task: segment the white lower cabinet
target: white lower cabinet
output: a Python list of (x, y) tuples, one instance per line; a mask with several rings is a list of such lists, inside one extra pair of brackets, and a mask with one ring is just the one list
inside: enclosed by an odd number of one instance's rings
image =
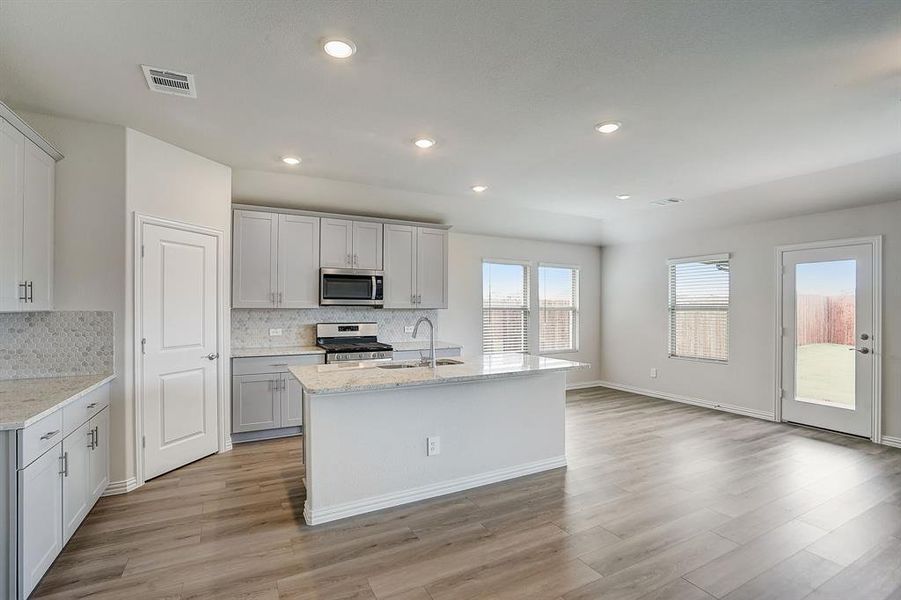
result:
[(109, 386), (105, 385), (21, 430), (0, 431), (0, 464), (10, 475), (7, 480), (16, 487), (8, 493), (0, 479), (0, 497), (11, 498), (9, 506), (0, 498), (0, 505), (10, 516), (8, 529), (5, 522), (0, 523), (0, 532), (6, 545), (0, 557), (8, 553), (11, 559), (8, 563), (0, 565), (0, 597), (27, 599), (108, 485), (109, 452), (107, 442), (109, 427)]
[[(302, 389), (298, 381), (288, 371), (289, 366), (324, 364), (324, 354), (305, 355), (235, 358), (232, 362), (232, 432), (238, 434), (299, 427), (303, 425), (302, 406)], [(258, 438), (241, 437), (240, 442)]]
[(279, 391), (279, 377), (274, 374), (263, 374), (261, 375), (243, 375), (233, 377), (233, 385), (232, 402), (233, 406), (232, 421), (232, 432), (244, 432), (276, 428), (280, 426), (281, 416), (281, 405)]
[(109, 450), (108, 446), (109, 432), (109, 410), (102, 410), (89, 421), (93, 435), (93, 445), (91, 449), (88, 473), (90, 496), (92, 500), (91, 504), (95, 503), (100, 497), (109, 484)]
[(18, 473), (19, 498), (18, 575), (20, 585), (20, 598), (27, 598), (62, 549), (64, 543), (62, 465), (62, 444), (59, 443)]
[(63, 543), (67, 542), (78, 527), (93, 505), (93, 500), (90, 487), (89, 467), (92, 453), (92, 431), (90, 427), (90, 422), (85, 422), (63, 440), (62, 449), (62, 483), (63, 505)]

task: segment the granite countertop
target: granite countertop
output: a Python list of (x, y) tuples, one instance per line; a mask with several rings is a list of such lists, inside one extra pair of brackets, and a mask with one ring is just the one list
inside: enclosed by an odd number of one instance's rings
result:
[(56, 410), (74, 401), (115, 378), (113, 374), (98, 374), (47, 378), (0, 380), (0, 430), (19, 429), (25, 427)]
[[(416, 340), (410, 340), (391, 342), (392, 341), (386, 342), (392, 346), (395, 351), (406, 351), (429, 350), (429, 340)], [(450, 342), (435, 340), (435, 349), (449, 349), (462, 348), (462, 345)]]
[(458, 383), (521, 376), (552, 371), (565, 371), (590, 367), (587, 363), (582, 363), (552, 358), (514, 353), (470, 356), (462, 364), (439, 366), (435, 369), (424, 367), (389, 369), (378, 368), (374, 362), (345, 363), (291, 367), (290, 371), (298, 380), (309, 394), (322, 394), (356, 392), (448, 383)]
[(274, 347), (258, 347), (236, 348), (231, 348), (231, 358), (265, 357), (276, 356), (311, 355), (324, 354), (325, 350), (314, 345), (312, 346), (296, 346)]

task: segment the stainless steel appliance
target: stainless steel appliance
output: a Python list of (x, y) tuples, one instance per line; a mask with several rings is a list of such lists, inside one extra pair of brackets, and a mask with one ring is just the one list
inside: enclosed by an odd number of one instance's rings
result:
[(382, 307), (384, 300), (383, 293), (384, 287), (383, 283), (384, 279), (383, 271), (333, 268), (320, 268), (320, 305), (327, 306), (343, 305), (348, 306), (367, 306)]
[(316, 326), (317, 345), (326, 351), (326, 363), (369, 360), (391, 360), (393, 353), (393, 348), (388, 344), (382, 343), (377, 340), (378, 327), (376, 323), (321, 323)]

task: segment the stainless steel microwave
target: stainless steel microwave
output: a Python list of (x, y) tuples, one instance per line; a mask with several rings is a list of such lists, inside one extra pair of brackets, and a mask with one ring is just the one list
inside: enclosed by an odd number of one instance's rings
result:
[(382, 307), (384, 302), (384, 271), (334, 268), (320, 268), (320, 306), (367, 306)]

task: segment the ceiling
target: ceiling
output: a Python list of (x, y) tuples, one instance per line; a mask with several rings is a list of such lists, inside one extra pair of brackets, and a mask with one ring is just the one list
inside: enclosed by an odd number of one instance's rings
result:
[[(467, 1), (421, 2), (45, 2), (0, 0), (0, 97), (15, 108), (125, 125), (234, 167), (236, 199), (448, 221), (462, 230), (593, 243), (626, 241), (697, 227), (737, 223), (901, 199), (901, 3), (894, 0), (843, 3), (718, 1), (550, 2)], [(149, 92), (141, 71), (141, 63), (194, 73), (199, 97), (195, 100)], [(358, 54), (343, 62), (324, 56), (318, 43), (327, 34), (353, 39)], [(621, 131), (603, 137), (592, 126), (609, 118), (623, 122)], [(410, 143), (419, 134), (436, 138), (439, 144), (426, 152)], [(301, 167), (287, 168), (278, 158), (290, 154), (304, 158)], [(662, 209), (649, 203), (670, 196), (685, 202)], [(477, 196), (469, 188), (479, 182), (491, 187)]]

